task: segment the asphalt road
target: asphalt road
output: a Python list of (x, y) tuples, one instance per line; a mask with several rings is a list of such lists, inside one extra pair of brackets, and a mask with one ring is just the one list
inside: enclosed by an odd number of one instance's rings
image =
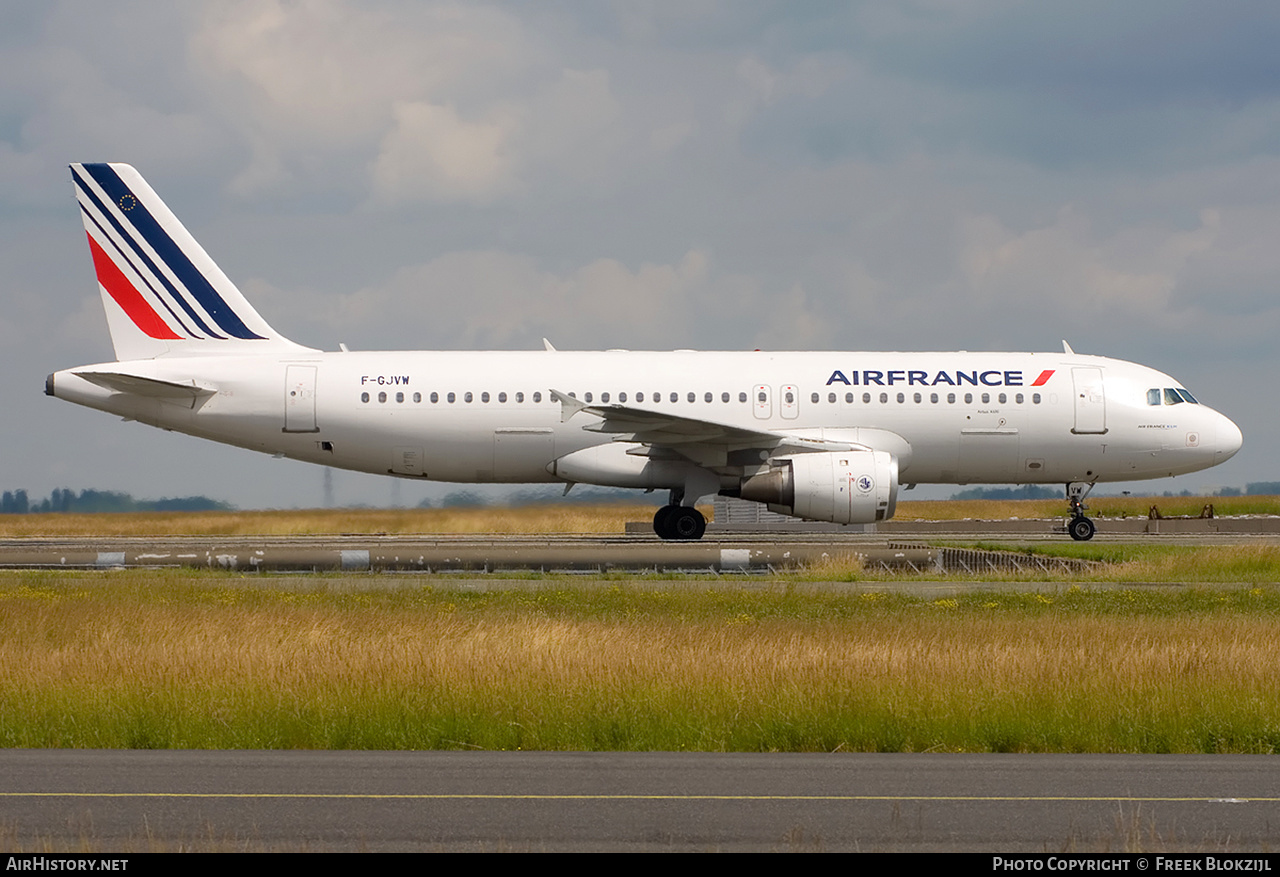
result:
[(1195, 756), (601, 753), (123, 751), (0, 750), (0, 847), (18, 851), (279, 850), (749, 851), (764, 850), (1071, 852), (1168, 851), (1227, 852), (1274, 850), (1280, 845), (1280, 760), (1266, 756)]

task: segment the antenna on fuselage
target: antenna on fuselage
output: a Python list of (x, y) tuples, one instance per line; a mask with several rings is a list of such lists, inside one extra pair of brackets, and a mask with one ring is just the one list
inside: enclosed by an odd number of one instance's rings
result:
[(1062, 342), (1064, 353), (1068, 355), (1075, 355), (1074, 351), (1065, 339)]
[(544, 337), (542, 340), (544, 345), (545, 350), (548, 352), (557, 352), (556, 349), (547, 338)]

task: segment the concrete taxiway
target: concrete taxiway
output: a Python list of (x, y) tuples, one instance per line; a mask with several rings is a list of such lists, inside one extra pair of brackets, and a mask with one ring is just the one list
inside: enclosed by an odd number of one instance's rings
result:
[[(1067, 536), (1052, 533), (1051, 522), (946, 522), (951, 531), (930, 526), (896, 527), (894, 535), (855, 533), (715, 533), (697, 542), (663, 542), (651, 533), (614, 536), (592, 536), (567, 534), (464, 536), (457, 535), (193, 536), (113, 537), (109, 536), (0, 538), (0, 568), (73, 568), (180, 567), (272, 572), (308, 571), (457, 573), (646, 571), (655, 572), (771, 572), (856, 557), (866, 569), (884, 567), (907, 573), (1009, 569), (1031, 565), (1041, 572), (1066, 566), (1072, 571), (1082, 563), (1066, 559), (984, 556), (936, 546), (937, 542), (995, 541), (1008, 546), (1033, 545), (1052, 538), (1069, 543)], [(1273, 519), (1260, 519), (1262, 523), (1246, 528), (1101, 535), (1097, 541), (1133, 541), (1188, 544), (1242, 544), (1280, 541), (1280, 535), (1263, 526)]]
[(0, 846), (27, 851), (196, 849), (249, 850), (792, 850), (1074, 852), (1160, 851), (1237, 852), (1275, 849), (1280, 843), (1280, 762), (1269, 756), (595, 753), (106, 751), (0, 750)]

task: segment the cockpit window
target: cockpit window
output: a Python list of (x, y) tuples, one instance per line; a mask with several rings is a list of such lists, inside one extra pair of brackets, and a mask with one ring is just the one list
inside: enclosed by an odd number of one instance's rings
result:
[(1192, 404), (1200, 404), (1187, 390), (1180, 388), (1153, 388), (1146, 391), (1147, 404), (1152, 406), (1161, 405), (1174, 405), (1186, 402)]

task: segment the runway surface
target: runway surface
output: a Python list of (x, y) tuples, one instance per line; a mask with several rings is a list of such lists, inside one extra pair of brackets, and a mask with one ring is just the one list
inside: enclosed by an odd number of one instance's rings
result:
[[(1030, 558), (1006, 551), (1003, 556), (956, 558), (957, 548), (939, 548), (936, 543), (995, 542), (1012, 549), (1054, 539), (1070, 544), (1068, 537), (1047, 532), (1043, 522), (1007, 522), (1037, 524), (1033, 531), (996, 527), (994, 522), (955, 522), (991, 524), (987, 529), (960, 533), (900, 531), (901, 535), (814, 533), (718, 534), (697, 542), (663, 542), (653, 535), (597, 536), (566, 534), (528, 535), (421, 535), (42, 537), (0, 538), (0, 568), (71, 568), (168, 567), (215, 568), (251, 572), (319, 571), (432, 573), (573, 572), (583, 573), (620, 571), (714, 573), (767, 573), (856, 556), (866, 569), (882, 568), (907, 573), (1018, 569), (1031, 564), (1033, 572), (1074, 570), (1083, 563), (1065, 558)], [(1100, 536), (1099, 542), (1132, 542), (1191, 545), (1214, 544), (1274, 544), (1280, 535), (1261, 532), (1201, 532)]]
[(149, 850), (698, 850), (991, 851), (995, 852), (1272, 851), (1280, 844), (1280, 761), (1268, 756), (1197, 756), (597, 753), (112, 751), (8, 750), (0, 753), (0, 846), (18, 850), (144, 851)]

